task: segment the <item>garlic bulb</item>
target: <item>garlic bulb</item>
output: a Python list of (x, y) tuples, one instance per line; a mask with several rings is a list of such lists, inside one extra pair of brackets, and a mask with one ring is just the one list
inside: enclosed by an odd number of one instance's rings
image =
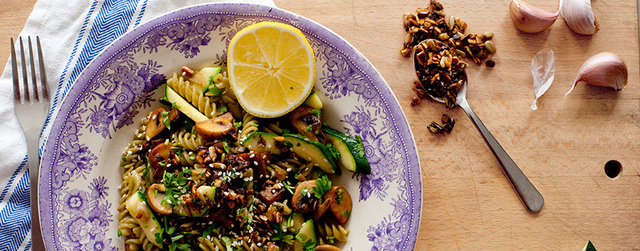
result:
[(535, 33), (540, 32), (546, 29), (552, 25), (556, 20), (559, 14), (559, 11), (553, 12), (549, 12), (535, 7), (525, 2), (521, 2), (520, 0), (512, 0), (510, 4), (510, 14), (512, 21), (517, 28), (522, 31), (530, 33)]
[(570, 28), (575, 32), (579, 34), (587, 35), (591, 35), (597, 32), (598, 28), (597, 25), (597, 21), (594, 15), (593, 11), (591, 7), (591, 0), (561, 0), (560, 4), (560, 8), (562, 16), (565, 21)]
[(571, 89), (565, 94), (565, 97), (571, 92), (580, 81), (595, 85), (609, 87), (613, 88), (619, 91), (623, 89), (627, 84), (628, 72), (627, 67), (622, 58), (615, 54), (607, 52), (602, 52), (591, 57), (584, 62), (580, 69)]

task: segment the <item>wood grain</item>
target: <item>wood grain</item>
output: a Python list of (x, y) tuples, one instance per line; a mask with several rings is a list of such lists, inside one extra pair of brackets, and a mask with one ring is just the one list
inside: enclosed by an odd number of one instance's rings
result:
[(0, 9), (0, 62), (7, 62), (10, 54), (10, 37), (17, 38), (25, 23), (36, 1), (34, 0), (2, 0), (2, 6)]
[[(448, 110), (441, 104), (425, 100), (422, 104), (411, 108), (413, 69), (410, 59), (401, 57), (399, 51), (404, 35), (401, 19), (402, 14), (427, 5), (426, 1), (373, 0), (330, 1), (275, 0), (277, 6), (309, 18), (329, 28), (350, 42), (380, 71), (399, 101), (410, 123), (420, 155), (423, 179), (423, 214), (416, 250), (580, 250), (590, 239), (599, 250), (640, 250), (640, 91), (637, 2), (633, 0), (597, 0), (592, 3), (601, 30), (593, 36), (576, 35), (560, 17), (549, 30), (534, 35), (517, 32), (508, 17), (508, 0), (455, 1), (442, 0), (446, 13), (460, 17), (469, 24), (468, 32), (494, 31), (498, 53), (492, 58), (498, 63), (494, 69), (473, 65), (469, 71), (470, 82), (468, 94), (469, 103), (490, 130), (545, 198), (545, 206), (539, 214), (530, 214), (523, 207), (500, 170), (499, 165), (481, 137), (462, 110)], [(625, 61), (629, 69), (629, 86), (621, 91), (581, 84), (564, 100), (563, 95), (569, 89), (579, 67), (588, 57), (603, 51), (618, 53)], [(538, 102), (538, 110), (532, 111), (530, 107), (533, 97), (530, 63), (535, 53), (543, 49), (552, 49), (555, 54), (556, 75), (553, 85)], [(9, 57), (9, 36), (17, 36), (35, 1), (9, 0), (0, 11), (0, 63)], [(458, 121), (451, 136), (430, 135), (425, 127), (444, 113)], [(617, 160), (624, 166), (621, 175), (614, 179), (608, 178), (602, 169), (608, 160)], [(558, 1), (542, 0), (529, 2), (552, 12), (558, 8)]]
[[(640, 100), (637, 1), (593, 0), (593, 7), (601, 29), (593, 37), (574, 34), (560, 17), (549, 30), (534, 35), (517, 32), (510, 20), (507, 0), (460, 1), (442, 0), (446, 13), (460, 17), (469, 24), (469, 32), (477, 33), (494, 30), (498, 53), (492, 58), (498, 63), (494, 69), (473, 65), (469, 71), (470, 82), (468, 94), (469, 103), (490, 130), (545, 198), (545, 206), (539, 214), (530, 214), (523, 207), (501, 171), (498, 163), (473, 125), (462, 110), (448, 110), (441, 104), (424, 100), (421, 105), (412, 108), (409, 103), (412, 97), (411, 83), (415, 76), (410, 59), (401, 57), (399, 52), (404, 36), (401, 15), (427, 5), (427, 1), (368, 0), (352, 1), (308, 1), (284, 0), (275, 2), (278, 6), (316, 21), (339, 34), (364, 54), (381, 73), (400, 102), (412, 128), (419, 151), (423, 178), (423, 215), (416, 250), (580, 250), (590, 239), (599, 250), (640, 250)], [(563, 99), (583, 61), (602, 50), (617, 53), (626, 61), (629, 69), (629, 86), (621, 92), (580, 84), (567, 98)], [(533, 111), (529, 107), (534, 99), (530, 66), (531, 58), (541, 49), (553, 49), (556, 60), (556, 71), (554, 84), (538, 102), (539, 110)], [(429, 134), (425, 127), (433, 121), (437, 121), (444, 112), (457, 120), (453, 133), (445, 137)], [(624, 166), (620, 177), (611, 180), (604, 174), (603, 167), (608, 160), (617, 160)], [(545, 10), (555, 11), (558, 7), (558, 1), (529, 1)]]

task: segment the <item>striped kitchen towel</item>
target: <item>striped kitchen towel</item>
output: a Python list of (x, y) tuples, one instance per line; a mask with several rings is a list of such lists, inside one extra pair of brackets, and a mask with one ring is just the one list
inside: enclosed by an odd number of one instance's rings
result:
[[(49, 87), (52, 93), (51, 111), (48, 120), (55, 116), (63, 99), (83, 69), (109, 44), (124, 33), (142, 23), (168, 12), (187, 6), (220, 1), (212, 0), (38, 0), (20, 36), (39, 36), (42, 42)], [(3, 131), (0, 141), (0, 214), (0, 250), (31, 250), (30, 207), (29, 192), (30, 188), (28, 170), (26, 166), (26, 142), (20, 126), (13, 112), (12, 86), (10, 66), (7, 62), (0, 80), (0, 127)], [(256, 3), (274, 6), (273, 0), (245, 0), (234, 2)], [(48, 121), (42, 134), (47, 136), (50, 126)], [(41, 143), (45, 140), (42, 136)]]

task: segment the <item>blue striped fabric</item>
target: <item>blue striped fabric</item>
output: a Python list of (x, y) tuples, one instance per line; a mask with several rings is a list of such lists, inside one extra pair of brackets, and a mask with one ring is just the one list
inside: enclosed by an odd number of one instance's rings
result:
[[(30, 200), (29, 179), (29, 175), (25, 168), (26, 164), (26, 158), (11, 178), (12, 180), (9, 184), (13, 184), (13, 178), (19, 177), (19, 179), (12, 193), (11, 193), (7, 203), (0, 212), (0, 250), (18, 250), (21, 245), (29, 233), (31, 221), (30, 218)], [(6, 187), (3, 191), (1, 200), (4, 200), (10, 187)], [(26, 247), (29, 248), (30, 244)]]
[[(60, 103), (80, 73), (103, 49), (129, 29), (135, 13), (139, 10), (134, 26), (138, 25), (145, 12), (147, 0), (139, 6), (139, 0), (93, 0), (87, 13), (82, 26), (77, 36), (75, 44), (59, 79), (51, 109), (53, 111), (59, 108)], [(26, 168), (26, 157), (14, 172), (8, 183), (4, 187), (0, 196), (0, 201), (4, 204), (0, 211), (0, 251), (9, 250), (31, 250), (30, 225), (30, 186), (28, 170)], [(52, 112), (45, 123), (46, 128), (50, 126)], [(78, 53), (78, 48), (82, 48)]]
[(83, 48), (67, 82), (60, 96), (64, 97), (69, 89), (83, 69), (87, 66), (89, 62), (97, 56), (105, 47), (122, 34), (127, 31), (139, 0), (106, 0), (98, 12)]
[[(58, 107), (58, 102), (63, 99), (58, 99), (60, 91), (62, 90), (61, 86), (62, 86), (66, 76), (69, 67), (72, 62), (72, 60), (75, 56), (78, 48), (83, 37), (85, 33), (91, 17), (98, 3), (98, 0), (94, 0), (88, 12), (81, 29), (79, 33), (75, 43), (71, 54), (59, 79), (58, 88), (56, 88), (56, 92), (54, 96), (54, 99), (52, 103), (52, 110)], [(48, 125), (50, 117), (49, 115), (45, 124)], [(63, 89), (67, 89), (69, 85), (70, 87), (70, 82), (67, 87)]]

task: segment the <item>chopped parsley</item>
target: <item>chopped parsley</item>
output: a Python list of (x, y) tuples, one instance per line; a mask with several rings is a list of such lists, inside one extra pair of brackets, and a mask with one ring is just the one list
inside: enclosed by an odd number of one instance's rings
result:
[(169, 172), (165, 172), (163, 176), (162, 182), (166, 188), (165, 194), (161, 203), (162, 204), (168, 203), (170, 206), (176, 205), (179, 203), (175, 196), (180, 196), (186, 193), (186, 191), (189, 191), (190, 189), (187, 184), (187, 177), (184, 176), (184, 172), (181, 172), (177, 175)]
[(146, 166), (142, 174), (142, 178), (143, 177), (147, 176), (148, 173), (150, 168), (149, 165), (149, 161), (148, 156), (144, 157), (146, 158)]
[(314, 240), (308, 240), (307, 242), (303, 243), (303, 250), (306, 251), (314, 251), (315, 249), (316, 244), (312, 241)]
[(282, 182), (282, 183), (285, 189), (291, 193), (292, 194), (294, 194), (295, 186), (292, 186), (289, 181), (286, 181)]
[(170, 130), (171, 130), (171, 124), (170, 124), (171, 122), (168, 115), (169, 112), (163, 112), (163, 117), (164, 117), (162, 122), (165, 127)]
[(226, 106), (221, 106), (223, 107), (218, 108), (219, 111), (223, 113), (227, 112), (228, 110)]
[(313, 126), (311, 125), (310, 125), (304, 130), (307, 132), (313, 130)]
[(338, 204), (342, 204), (342, 199), (343, 199), (342, 195), (344, 192), (344, 190), (343, 189), (339, 189), (337, 195), (336, 201)]
[(230, 149), (229, 144), (225, 141), (224, 140), (223, 145), (224, 151), (227, 153), (229, 153)]
[(300, 193), (304, 196), (308, 196), (309, 192), (307, 188), (304, 188), (300, 190)]
[(235, 127), (240, 128), (242, 126), (242, 122), (240, 121), (236, 122), (234, 124)]
[(330, 144), (325, 145), (327, 146), (331, 154), (334, 158), (338, 160), (338, 158), (339, 160), (341, 155), (339, 150), (334, 146), (334, 145)]
[(293, 240), (294, 236), (289, 234), (285, 235), (281, 225), (279, 224), (273, 224), (272, 226), (277, 230), (276, 234), (275, 234), (270, 238), (275, 241), (276, 241), (280, 240), (290, 245), (293, 245)]
[[(216, 231), (216, 225), (209, 225), (203, 232), (202, 236), (203, 238), (207, 238), (215, 229)], [(217, 232), (219, 232), (218, 230)]]
[(315, 187), (313, 187), (313, 191), (316, 197), (320, 199), (324, 193), (330, 190), (331, 188), (331, 182), (327, 177), (326, 175), (322, 176), (316, 179), (316, 181), (317, 186)]
[(321, 116), (321, 110), (315, 109), (313, 110), (310, 111), (310, 112), (318, 116)]
[(218, 97), (222, 95), (222, 90), (217, 87), (217, 86), (212, 83), (214, 82), (213, 80), (214, 76), (210, 76), (209, 80), (206, 87), (203, 90), (203, 94), (206, 94), (207, 92), (211, 93), (214, 97)]

